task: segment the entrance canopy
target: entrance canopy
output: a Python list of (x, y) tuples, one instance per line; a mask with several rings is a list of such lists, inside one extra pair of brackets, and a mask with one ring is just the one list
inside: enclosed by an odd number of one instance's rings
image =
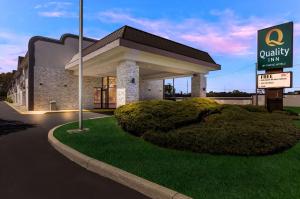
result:
[[(127, 26), (125, 26), (107, 36), (88, 47), (83, 50), (83, 60), (84, 64), (83, 71), (83, 76), (96, 76), (100, 77), (111, 76), (116, 76), (118, 68), (122, 62), (127, 61), (135, 62), (139, 69), (139, 77), (144, 80), (151, 79), (164, 79), (173, 77), (190, 76), (194, 74), (207, 74), (209, 71), (220, 70), (220, 65), (216, 64), (207, 52), (201, 51), (155, 35)], [(78, 73), (78, 53), (66, 64), (65, 69), (73, 71), (76, 76)]]

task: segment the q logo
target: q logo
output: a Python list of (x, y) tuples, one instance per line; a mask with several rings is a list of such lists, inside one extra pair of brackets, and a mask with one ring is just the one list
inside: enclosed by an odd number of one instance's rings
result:
[[(269, 46), (275, 46), (282, 45), (285, 43), (281, 40), (283, 40), (283, 33), (280, 29), (276, 28), (274, 28), (267, 32), (265, 39), (266, 44)], [(272, 34), (273, 33), (277, 33), (277, 40), (270, 39), (270, 38)]]

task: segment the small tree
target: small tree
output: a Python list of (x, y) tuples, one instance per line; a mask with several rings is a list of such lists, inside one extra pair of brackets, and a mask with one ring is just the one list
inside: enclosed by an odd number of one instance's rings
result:
[(175, 90), (174, 86), (173, 86), (169, 83), (170, 84), (165, 85), (165, 90), (164, 88), (165, 92), (165, 96), (170, 97), (171, 95), (172, 97), (175, 92)]
[(13, 77), (13, 73), (9, 72), (7, 73), (0, 73), (0, 99), (5, 99), (9, 88), (10, 82), (11, 82)]

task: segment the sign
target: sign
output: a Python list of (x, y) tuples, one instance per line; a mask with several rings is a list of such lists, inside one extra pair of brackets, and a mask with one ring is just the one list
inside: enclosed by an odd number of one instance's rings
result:
[(277, 73), (263, 74), (259, 74), (257, 77), (257, 84), (259, 89), (270, 88), (291, 88), (292, 86), (292, 72), (284, 72), (282, 73)]
[(283, 24), (264, 29), (258, 31), (258, 47), (257, 58), (258, 70), (262, 70), (282, 68), (291, 67), (293, 66), (293, 22)]

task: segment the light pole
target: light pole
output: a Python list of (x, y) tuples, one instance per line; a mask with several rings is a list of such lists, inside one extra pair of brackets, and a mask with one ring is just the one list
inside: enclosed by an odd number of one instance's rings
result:
[(79, 78), (79, 87), (78, 94), (79, 112), (79, 130), (83, 130), (83, 125), (82, 121), (83, 117), (82, 110), (82, 75), (83, 68), (82, 70), (83, 64), (82, 53), (82, 49), (83, 31), (83, 0), (79, 0)]
[(88, 131), (89, 129), (83, 127), (83, 123), (82, 104), (82, 92), (83, 66), (82, 52), (83, 34), (83, 0), (79, 0), (79, 54), (79, 63), (78, 82), (78, 113), (79, 113), (78, 117), (78, 121), (79, 125), (78, 124), (78, 129), (72, 129), (66, 131), (71, 134), (75, 133), (79, 133)]

